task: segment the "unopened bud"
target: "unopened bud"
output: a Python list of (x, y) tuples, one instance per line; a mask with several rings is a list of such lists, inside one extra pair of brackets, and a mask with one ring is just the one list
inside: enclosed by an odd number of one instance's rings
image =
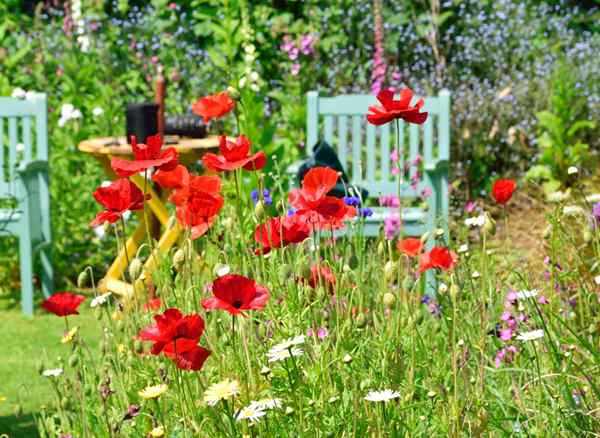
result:
[(488, 212), (485, 212), (485, 220), (482, 229), (485, 235), (495, 235), (496, 231), (496, 223), (493, 219)]
[(385, 245), (383, 241), (380, 241), (377, 248), (377, 252), (379, 256), (383, 256), (385, 252)]
[(256, 204), (254, 210), (254, 212), (257, 217), (261, 217), (264, 213), (264, 204), (262, 200), (258, 200)]
[(393, 278), (395, 271), (395, 266), (394, 262), (390, 260), (384, 265), (384, 278), (389, 281)]
[(142, 261), (138, 258), (137, 257), (132, 260), (131, 261), (129, 266), (129, 270), (128, 270), (131, 280), (134, 281), (138, 279), (143, 269), (143, 265)]
[(172, 261), (175, 268), (179, 270), (183, 264), (185, 260), (185, 252), (184, 250), (180, 248), (174, 253)]
[(87, 287), (90, 278), (88, 269), (86, 269), (81, 272), (80, 273), (77, 278), (77, 284), (78, 288), (83, 288)]
[(226, 90), (227, 93), (232, 100), (237, 101), (240, 99), (240, 94), (238, 90), (235, 87), (229, 86)]
[(394, 305), (396, 300), (396, 296), (393, 294), (389, 292), (388, 292), (383, 295), (383, 303), (386, 308), (390, 308)]

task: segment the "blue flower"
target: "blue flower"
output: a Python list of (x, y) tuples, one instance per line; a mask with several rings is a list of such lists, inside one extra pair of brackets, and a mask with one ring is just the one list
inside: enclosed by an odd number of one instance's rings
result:
[(289, 217), (294, 215), (296, 213), (296, 209), (292, 208), (289, 208), (287, 212), (287, 216)]
[(426, 294), (422, 296), (421, 301), (422, 304), (427, 304), (430, 300), (431, 298)]
[(372, 209), (367, 207), (368, 208), (359, 208), (359, 210), (358, 211), (360, 216), (365, 218), (368, 217), (372, 216), (374, 212), (373, 211)]
[[(267, 205), (271, 205), (272, 203), (272, 199), (270, 195), (270, 191), (268, 189), (264, 189), (262, 195), (263, 193), (263, 199), (265, 204)], [(257, 189), (255, 189), (251, 191), (251, 198), (252, 198), (254, 205), (255, 203), (256, 205), (259, 200), (259, 193)]]
[(360, 199), (357, 197), (349, 197), (347, 196), (342, 199), (344, 199), (344, 203), (347, 205), (356, 207), (360, 205)]

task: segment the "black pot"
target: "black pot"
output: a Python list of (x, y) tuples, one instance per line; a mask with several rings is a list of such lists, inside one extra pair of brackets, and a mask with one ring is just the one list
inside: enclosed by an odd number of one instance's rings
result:
[(148, 137), (158, 133), (158, 112), (159, 106), (154, 103), (132, 103), (127, 104), (126, 113), (126, 124), (127, 140), (129, 144), (131, 141), (131, 136), (135, 136), (138, 142), (145, 143)]

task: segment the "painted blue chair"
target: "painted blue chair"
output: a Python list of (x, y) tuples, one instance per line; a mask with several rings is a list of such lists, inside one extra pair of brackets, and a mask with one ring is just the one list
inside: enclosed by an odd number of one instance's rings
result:
[[(314, 91), (307, 93), (307, 147), (311, 148), (321, 138), (331, 145), (336, 145), (339, 158), (350, 179), (351, 184), (363, 187), (369, 191), (369, 197), (378, 198), (382, 196), (398, 194), (398, 178), (403, 177), (401, 199), (418, 198), (424, 191), (430, 194), (426, 198), (427, 208), (407, 207), (402, 210), (403, 234), (418, 236), (437, 227), (447, 228), (448, 218), (448, 168), (450, 148), (450, 93), (443, 89), (438, 96), (425, 97), (424, 111), (429, 111), (429, 117), (423, 125), (408, 125), (401, 120), (399, 131), (401, 150), (398, 167), (402, 170), (407, 163), (408, 171), (392, 174), (393, 164), (391, 154), (396, 148), (396, 122), (377, 127), (368, 123), (365, 118), (370, 105), (379, 104), (373, 95), (342, 95), (334, 97), (321, 97)], [(395, 213), (395, 208), (375, 207), (373, 215), (365, 220), (364, 235), (375, 236), (379, 234), (384, 220), (388, 215)], [(290, 176), (295, 175), (301, 163), (297, 162), (287, 169)], [(420, 167), (424, 172), (415, 186), (410, 184), (411, 178), (415, 179)], [(420, 162), (419, 166), (410, 164)]]
[(46, 298), (53, 292), (53, 274), (51, 262), (51, 232), (48, 165), (47, 110), (46, 95), (37, 94), (29, 99), (0, 98), (0, 235), (18, 236), (19, 240), (22, 310), (27, 315), (33, 314), (35, 256), (39, 255), (40, 276), (42, 292)]

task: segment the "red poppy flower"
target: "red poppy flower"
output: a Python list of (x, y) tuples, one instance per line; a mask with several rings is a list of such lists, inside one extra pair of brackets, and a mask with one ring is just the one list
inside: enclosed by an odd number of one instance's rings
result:
[(204, 363), (211, 353), (210, 351), (202, 347), (198, 346), (198, 339), (193, 339), (179, 338), (165, 346), (163, 350), (164, 354), (174, 362), (178, 368), (190, 371), (197, 371), (201, 369)]
[(342, 199), (326, 195), (335, 185), (337, 181), (338, 175), (333, 169), (325, 167), (314, 167), (308, 171), (304, 177), (301, 189), (292, 189), (288, 197), (289, 204), (296, 209), (295, 215), (301, 218), (313, 229), (324, 230), (337, 229), (344, 226), (343, 221), (356, 216), (356, 208), (346, 205)]
[(394, 100), (394, 94), (391, 90), (387, 89), (380, 91), (377, 97), (382, 106), (370, 106), (368, 110), (372, 113), (367, 114), (367, 120), (374, 125), (382, 125), (396, 119), (402, 119), (409, 123), (422, 124), (426, 121), (428, 115), (427, 111), (422, 113), (420, 111), (424, 104), (423, 99), (419, 99), (414, 106), (409, 106), (413, 96), (412, 89), (406, 88), (401, 90), (399, 100)]
[(320, 266), (320, 270), (317, 265), (311, 266), (311, 273), (308, 284), (314, 289), (320, 282), (327, 288), (332, 290), (336, 283), (336, 279), (332, 270), (329, 266), (324, 265)]
[(217, 172), (230, 171), (241, 168), (248, 170), (261, 170), (266, 164), (266, 154), (262, 151), (258, 152), (250, 156), (251, 141), (243, 135), (241, 135), (236, 139), (235, 143), (230, 141), (224, 136), (220, 136), (220, 149), (221, 155), (216, 155), (212, 153), (208, 153), (203, 156), (203, 161), (207, 168)]
[(206, 233), (224, 204), (224, 199), (221, 195), (204, 192), (196, 192), (193, 197), (189, 198), (185, 204), (176, 207), (176, 213), (179, 223), (183, 226), (191, 229), (191, 239), (194, 240), (200, 237)]
[(61, 292), (52, 295), (42, 303), (42, 307), (48, 311), (58, 316), (63, 317), (65, 316), (79, 314), (77, 310), (78, 307), (86, 298), (82, 295), (73, 294), (68, 292)]
[(169, 344), (174, 342), (179, 339), (195, 340), (197, 343), (204, 330), (204, 321), (200, 315), (194, 314), (183, 316), (181, 312), (175, 308), (168, 308), (161, 314), (154, 316), (155, 323), (143, 329), (139, 333), (139, 338), (144, 341), (150, 341), (154, 343), (151, 350), (152, 354), (157, 355)]
[(409, 237), (398, 241), (397, 248), (403, 253), (410, 257), (415, 257), (421, 252), (423, 248), (423, 244), (421, 240), (422, 239)]
[(254, 253), (261, 254), (268, 254), (272, 248), (281, 248), (293, 243), (299, 243), (310, 236), (310, 230), (306, 223), (298, 217), (294, 215), (289, 217), (277, 217), (269, 219), (267, 223), (258, 225), (255, 230), (255, 241), (263, 246)]
[(152, 179), (163, 188), (168, 189), (180, 189), (186, 185), (189, 181), (190, 175), (186, 167), (182, 165), (177, 165), (176, 167), (170, 170), (159, 170), (153, 174)]
[(213, 297), (202, 300), (202, 306), (207, 310), (221, 309), (226, 311), (233, 315), (243, 314), (242, 311), (247, 310), (262, 310), (265, 306), (269, 298), (269, 291), (263, 286), (258, 284), (253, 280), (240, 275), (229, 274), (218, 278), (213, 282), (212, 287)]
[(509, 179), (498, 179), (494, 184), (492, 190), (492, 195), (496, 202), (503, 205), (507, 203), (511, 198), (516, 188), (516, 181)]
[(456, 263), (457, 258), (456, 254), (452, 253), (448, 248), (442, 247), (433, 247), (429, 252), (421, 255), (419, 261), (419, 272), (424, 272), (429, 269), (437, 268), (445, 271), (453, 268)]
[(174, 191), (171, 195), (169, 199), (172, 203), (178, 206), (184, 205), (188, 200), (201, 193), (206, 193), (214, 195), (219, 194), (221, 187), (221, 180), (219, 176), (213, 175), (212, 176), (206, 175), (189, 175), (183, 179), (182, 186)]
[(147, 144), (138, 144), (135, 136), (131, 136), (131, 145), (135, 159), (133, 161), (127, 160), (121, 158), (113, 157), (111, 161), (111, 167), (119, 177), (128, 177), (132, 175), (146, 170), (152, 166), (159, 170), (172, 170), (178, 165), (178, 155), (176, 150), (171, 147), (161, 151), (163, 144), (162, 137), (158, 134), (147, 138)]
[(142, 209), (144, 200), (150, 198), (150, 194), (145, 197), (140, 189), (133, 183), (127, 179), (121, 178), (104, 187), (99, 187), (93, 194), (94, 197), (106, 210), (98, 213), (95, 219), (91, 222), (90, 226), (95, 227), (105, 222), (114, 223), (127, 211), (133, 211)]
[(228, 93), (224, 91), (215, 95), (211, 95), (200, 98), (192, 105), (192, 112), (197, 115), (203, 117), (204, 123), (208, 123), (213, 118), (219, 118), (227, 114), (235, 107), (235, 102), (229, 97)]
[(150, 299), (146, 304), (145, 302), (144, 309), (146, 311), (151, 311), (160, 309), (162, 305), (161, 299), (159, 298), (152, 298), (154, 299)]

